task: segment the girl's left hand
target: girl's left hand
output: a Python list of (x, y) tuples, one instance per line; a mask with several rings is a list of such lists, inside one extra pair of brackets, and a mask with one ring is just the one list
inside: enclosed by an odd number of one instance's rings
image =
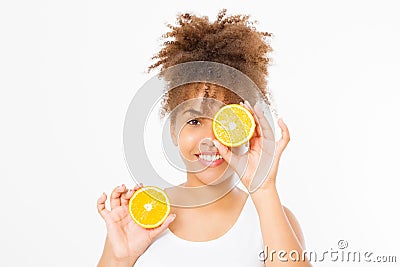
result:
[(214, 144), (218, 149), (220, 154), (229, 164), (239, 176), (242, 182), (251, 194), (256, 190), (269, 188), (275, 186), (276, 179), (280, 158), (290, 139), (288, 128), (281, 118), (278, 119), (278, 124), (281, 129), (281, 133), (282, 137), (279, 141), (275, 142), (274, 134), (270, 125), (264, 114), (264, 113), (260, 104), (256, 104), (253, 109), (246, 100), (245, 103), (241, 105), (248, 109), (252, 114), (256, 123), (255, 133), (249, 142), (249, 148), (248, 152), (242, 155), (237, 155), (230, 150), (232, 149), (225, 146), (216, 140), (214, 140)]

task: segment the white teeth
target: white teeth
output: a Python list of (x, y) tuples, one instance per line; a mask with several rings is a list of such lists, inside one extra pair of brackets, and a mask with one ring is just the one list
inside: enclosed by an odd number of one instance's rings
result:
[(215, 155), (217, 154), (210, 155), (200, 154), (199, 157), (200, 158), (207, 161), (215, 161), (223, 158), (222, 157), (221, 155)]

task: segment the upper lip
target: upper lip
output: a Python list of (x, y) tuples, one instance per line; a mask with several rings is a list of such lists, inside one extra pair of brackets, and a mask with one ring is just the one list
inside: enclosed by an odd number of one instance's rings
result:
[(204, 151), (196, 154), (194, 155), (198, 156), (202, 154), (203, 155), (219, 155), (219, 153), (218, 152), (208, 151)]

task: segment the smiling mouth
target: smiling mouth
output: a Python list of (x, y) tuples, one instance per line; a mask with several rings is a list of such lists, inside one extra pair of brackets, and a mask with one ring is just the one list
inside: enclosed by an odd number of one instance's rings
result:
[(222, 156), (218, 153), (214, 152), (203, 152), (199, 154), (195, 154), (201, 164), (202, 163), (204, 166), (209, 167), (216, 167), (220, 165), (225, 161)]
[(202, 153), (200, 154), (195, 154), (198, 158), (206, 161), (212, 162), (223, 158), (222, 157), (220, 154), (216, 153)]

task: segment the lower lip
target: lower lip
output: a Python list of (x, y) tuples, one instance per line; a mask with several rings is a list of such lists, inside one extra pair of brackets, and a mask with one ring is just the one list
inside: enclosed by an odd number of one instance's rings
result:
[(200, 163), (207, 167), (216, 167), (222, 164), (225, 160), (223, 158), (210, 162), (212, 161), (208, 161), (204, 160), (197, 156), (198, 159)]

